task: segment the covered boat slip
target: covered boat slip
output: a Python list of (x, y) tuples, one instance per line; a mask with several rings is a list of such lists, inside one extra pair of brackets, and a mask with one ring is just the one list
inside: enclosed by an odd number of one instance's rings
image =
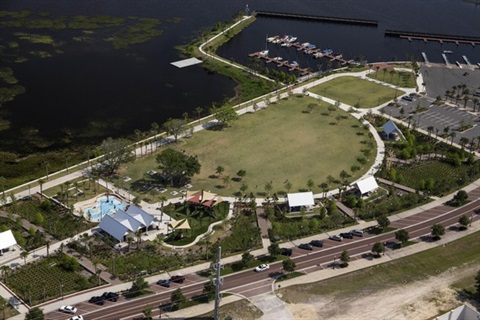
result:
[(187, 59), (181, 60), (174, 62), (173, 62), (170, 64), (178, 68), (182, 68), (198, 64), (202, 63), (203, 61), (196, 58), (191, 58)]

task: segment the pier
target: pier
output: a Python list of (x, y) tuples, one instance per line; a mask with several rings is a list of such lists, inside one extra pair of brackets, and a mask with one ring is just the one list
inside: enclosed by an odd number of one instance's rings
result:
[(260, 11), (256, 11), (253, 13), (257, 16), (275, 17), (293, 19), (307, 20), (325, 22), (339, 23), (360, 25), (374, 27), (378, 26), (378, 20), (361, 19), (338, 17), (333, 17), (313, 15), (297, 14), (280, 12), (264, 11)]
[(462, 55), (462, 57), (467, 65), (468, 67), (473, 69), (474, 67), (470, 62), (468, 58), (464, 55)]
[(399, 37), (402, 38), (410, 40), (408, 41), (416, 40), (420, 40), (425, 42), (432, 41), (443, 43), (445, 42), (458, 44), (470, 44), (473, 46), (480, 44), (480, 38), (478, 37), (463, 36), (453, 35), (437, 34), (425, 33), (414, 32), (391, 30), (385, 30), (385, 36)]
[(442, 53), (442, 58), (443, 58), (445, 63), (448, 68), (452, 67), (451, 66), (447, 58), (446, 54)]
[(428, 60), (427, 56), (425, 52), (421, 52), (422, 56), (424, 60), (427, 65), (431, 65), (430, 64)]

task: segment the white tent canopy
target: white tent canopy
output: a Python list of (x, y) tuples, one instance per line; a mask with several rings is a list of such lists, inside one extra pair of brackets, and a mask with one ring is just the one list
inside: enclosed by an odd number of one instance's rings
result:
[(11, 230), (6, 230), (8, 231), (2, 232), (0, 234), (0, 250), (8, 249), (8, 248), (17, 244), (17, 243), (15, 239)]
[(313, 205), (315, 204), (313, 194), (310, 190), (310, 192), (288, 193), (287, 196), (288, 204), (290, 208), (295, 207), (305, 207), (310, 210)]
[(363, 195), (374, 191), (379, 187), (376, 181), (374, 176), (371, 176), (363, 180), (357, 182), (356, 185), (357, 188), (360, 192)]

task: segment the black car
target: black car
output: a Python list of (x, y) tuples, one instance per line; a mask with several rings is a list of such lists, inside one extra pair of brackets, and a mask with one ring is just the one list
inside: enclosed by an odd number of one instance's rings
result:
[(311, 250), (309, 251), (313, 250), (313, 246), (310, 244), (300, 244), (298, 247), (298, 248), (306, 250)]
[(288, 248), (282, 248), (281, 251), (281, 255), (287, 256), (291, 256), (293, 252), (293, 250)]
[(171, 284), (169, 280), (160, 280), (156, 282), (159, 285), (164, 287), (168, 287), (166, 288), (170, 287)]
[(347, 233), (340, 233), (340, 236), (343, 238), (349, 239), (353, 239), (353, 234), (349, 232)]
[(94, 296), (90, 298), (89, 303), (93, 303), (99, 305), (104, 305), (105, 302), (105, 298), (102, 296)]
[(310, 245), (317, 247), (323, 247), (323, 241), (319, 240), (312, 240), (310, 243)]
[(178, 283), (183, 283), (185, 281), (185, 277), (180, 275), (174, 275), (176, 276), (172, 276), (169, 281), (171, 282)]
[(408, 96), (403, 96), (401, 99), (408, 101), (413, 101), (413, 98), (412, 97), (407, 95)]
[(104, 292), (102, 296), (104, 299), (109, 301), (116, 302), (118, 300), (119, 296), (117, 293), (113, 292)]

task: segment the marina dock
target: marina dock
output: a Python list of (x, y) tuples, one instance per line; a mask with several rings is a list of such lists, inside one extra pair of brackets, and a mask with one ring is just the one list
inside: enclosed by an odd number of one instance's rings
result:
[(336, 23), (351, 24), (367, 26), (376, 27), (378, 26), (378, 20), (360, 19), (340, 17), (334, 17), (311, 15), (297, 14), (280, 12), (264, 11), (260, 10), (252, 13), (257, 16), (275, 17), (284, 18), (294, 19), (309, 20), (313, 20), (323, 22), (331, 22)]
[(415, 40), (420, 40), (426, 42), (433, 41), (443, 43), (454, 43), (458, 45), (461, 44), (470, 44), (473, 46), (480, 44), (480, 38), (478, 37), (439, 34), (425, 33), (413, 32), (393, 30), (385, 30), (385, 36), (399, 37), (410, 41)]
[(430, 63), (425, 52), (421, 52), (422, 56), (424, 60), (427, 65), (430, 65)]
[(464, 55), (462, 55), (462, 57), (467, 65), (468, 67), (473, 69), (474, 67), (470, 62), (468, 58)]
[(448, 68), (452, 67), (451, 66), (447, 58), (446, 54), (442, 53), (442, 58), (443, 58), (445, 63)]

